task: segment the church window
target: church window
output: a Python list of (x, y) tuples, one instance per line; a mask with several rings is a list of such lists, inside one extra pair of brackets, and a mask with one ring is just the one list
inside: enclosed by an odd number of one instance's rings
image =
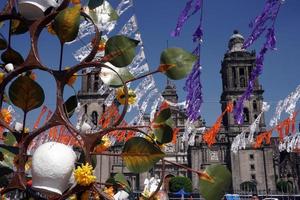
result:
[(232, 68), (232, 72), (233, 76), (232, 74), (233, 78), (233, 83), (234, 87), (237, 87), (237, 82), (236, 77), (237, 79), (236, 74), (236, 72), (235, 68)]
[(100, 83), (96, 82), (94, 84), (94, 92), (97, 92), (99, 88), (99, 84)]
[(248, 108), (244, 108), (243, 110), (244, 118), (244, 122), (249, 122), (249, 112)]
[(253, 100), (253, 110), (256, 111), (257, 111), (257, 101), (255, 100)]
[(254, 164), (250, 164), (250, 170), (255, 170), (255, 165)]
[(240, 87), (242, 88), (246, 87), (246, 81), (244, 77), (241, 77), (240, 80)]
[(251, 178), (252, 180), (256, 180), (256, 175), (255, 174), (251, 174)]
[(254, 120), (259, 116), (256, 114), (254, 114)]
[(98, 121), (98, 115), (97, 111), (93, 111), (91, 115), (92, 121), (93, 124), (96, 125), (97, 125)]
[(91, 77), (89, 74), (87, 78), (87, 83), (86, 83), (88, 91), (89, 93), (91, 89)]
[(250, 154), (249, 157), (250, 160), (254, 160), (254, 154)]
[(239, 68), (239, 75), (241, 76), (245, 75), (244, 68)]

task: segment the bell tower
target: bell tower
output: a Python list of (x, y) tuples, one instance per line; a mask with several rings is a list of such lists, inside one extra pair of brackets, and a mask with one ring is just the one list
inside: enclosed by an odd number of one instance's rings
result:
[(90, 125), (92, 129), (95, 129), (101, 116), (105, 111), (105, 106), (104, 102), (106, 98), (109, 94), (104, 90), (105, 86), (100, 78), (99, 73), (100, 75), (100, 70), (96, 69), (94, 69), (91, 71), (86, 71), (85, 69), (81, 72), (86, 75), (82, 77), (81, 89), (78, 95), (79, 100), (82, 106), (83, 106), (82, 109), (84, 109), (82, 118), (82, 122), (86, 122)]
[[(230, 38), (228, 45), (228, 49), (224, 56), (222, 63), (222, 67), (220, 72), (222, 77), (222, 91), (220, 103), (221, 103), (222, 111), (224, 111), (228, 102), (232, 101), (234, 105), (235, 105), (240, 96), (246, 91), (251, 74), (252, 71), (255, 66), (256, 55), (254, 51), (250, 52), (243, 48), (244, 38), (239, 32), (235, 30), (233, 34)], [(241, 132), (240, 127), (249, 126), (256, 118), (261, 111), (263, 103), (263, 88), (256, 79), (253, 93), (248, 101), (245, 101), (243, 110), (244, 116), (244, 121), (242, 126), (236, 124), (234, 120), (233, 113), (230, 113), (225, 116), (223, 120), (223, 124), (226, 129), (231, 130), (228, 132), (233, 134), (232, 137)], [(260, 127), (264, 127), (264, 118), (263, 116), (260, 123)]]

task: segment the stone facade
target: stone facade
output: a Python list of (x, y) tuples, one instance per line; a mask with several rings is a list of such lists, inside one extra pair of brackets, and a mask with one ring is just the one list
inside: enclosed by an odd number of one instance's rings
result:
[[(172, 117), (175, 123), (175, 127), (179, 128), (176, 145), (171, 143), (165, 146), (165, 151), (167, 155), (165, 159), (196, 169), (204, 170), (208, 165), (215, 164), (221, 164), (227, 166), (232, 173), (232, 190), (237, 192), (242, 190), (271, 191), (275, 191), (278, 178), (293, 178), (293, 182), (297, 189), (299, 184), (300, 164), (300, 156), (296, 154), (283, 159), (281, 154), (276, 147), (278, 142), (276, 138), (272, 138), (272, 145), (264, 146), (259, 149), (254, 149), (249, 147), (234, 154), (229, 150), (234, 137), (251, 124), (261, 111), (263, 100), (263, 88), (256, 79), (254, 90), (249, 100), (245, 102), (244, 115), (244, 121), (243, 125), (238, 125), (234, 122), (233, 113), (224, 115), (222, 126), (217, 137), (217, 143), (210, 148), (202, 141), (200, 129), (204, 127), (207, 128), (205, 122), (201, 117), (195, 124), (196, 132), (195, 142), (192, 144), (183, 141), (183, 135), (185, 131), (185, 126), (187, 118), (183, 108), (171, 106), (172, 113)], [(221, 110), (223, 113), (229, 100), (235, 104), (237, 100), (243, 93), (247, 86), (251, 72), (255, 66), (255, 51), (250, 52), (242, 48), (244, 37), (237, 32), (234, 32), (229, 41), (228, 48), (221, 65), (221, 72), (223, 90), (220, 98)], [(122, 159), (119, 157), (97, 156), (97, 165), (95, 172), (100, 182), (105, 182), (110, 176), (121, 171), (126, 176), (135, 191), (141, 191), (144, 186), (144, 179), (153, 176), (161, 177), (162, 171), (162, 163), (157, 163), (152, 170), (146, 173), (138, 174), (129, 172), (124, 165)], [(90, 123), (97, 121), (99, 116), (105, 111), (104, 101), (108, 94), (99, 95), (98, 90), (102, 83), (96, 70), (89, 75), (82, 78), (82, 89), (79, 94), (80, 101), (83, 105), (84, 113), (83, 121), (87, 121)], [(197, 175), (189, 173), (185, 170), (166, 163), (164, 175), (166, 179), (173, 176), (186, 176), (190, 177), (193, 183), (194, 192), (198, 192), (198, 179)], [(175, 85), (168, 80), (165, 89), (162, 94), (163, 98), (173, 103), (178, 103), (178, 98)], [(263, 115), (260, 122), (256, 134), (265, 131), (265, 120)], [(118, 154), (122, 149), (122, 145), (118, 146), (114, 146), (110, 151)], [(150, 117), (145, 114), (144, 119), (146, 123), (149, 123)], [(288, 176), (291, 172), (293, 176)]]

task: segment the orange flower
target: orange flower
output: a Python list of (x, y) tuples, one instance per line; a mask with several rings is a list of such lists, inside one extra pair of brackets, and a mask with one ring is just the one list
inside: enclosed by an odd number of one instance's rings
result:
[(5, 108), (2, 108), (1, 113), (1, 118), (8, 124), (10, 124), (12, 121), (12, 116), (9, 110)]
[(81, 3), (80, 0), (71, 0), (72, 3), (76, 5), (76, 4), (80, 4)]
[(114, 196), (114, 188), (112, 187), (107, 187), (109, 188), (105, 187), (103, 192), (109, 196), (112, 197)]

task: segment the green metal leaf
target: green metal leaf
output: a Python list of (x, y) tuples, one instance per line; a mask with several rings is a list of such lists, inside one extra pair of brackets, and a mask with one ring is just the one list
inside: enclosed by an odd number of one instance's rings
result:
[(171, 112), (170, 108), (166, 108), (166, 109), (161, 110), (158, 115), (154, 120), (155, 123), (162, 123), (169, 119), (171, 116)]
[(154, 129), (154, 133), (157, 141), (161, 144), (168, 143), (172, 141), (173, 136), (172, 132), (173, 134), (173, 129), (169, 126), (165, 124), (161, 124), (160, 126), (159, 124), (159, 127)]
[(0, 165), (8, 167), (12, 169), (13, 169), (14, 165), (14, 159), (16, 155), (16, 154), (12, 152), (17, 152), (14, 150), (9, 148), (4, 146), (5, 145), (1, 145), (4, 147), (0, 147), (0, 152), (1, 152), (3, 156), (3, 160), (1, 162), (0, 160)]
[(27, 24), (19, 20), (12, 20), (11, 23), (11, 33), (15, 35), (27, 33), (26, 32), (29, 30)]
[(41, 106), (43, 103), (45, 98), (43, 89), (40, 85), (29, 77), (27, 76), (20, 76), (15, 80), (13, 81), (9, 88), (9, 97), (12, 103), (16, 106), (20, 108), (26, 113)]
[(60, 12), (55, 18), (53, 24), (53, 28), (62, 43), (73, 41), (77, 37), (79, 29), (80, 21), (80, 13), (81, 7), (80, 5), (76, 5), (73, 7), (69, 7)]
[(196, 56), (180, 48), (168, 48), (163, 51), (160, 58), (160, 63), (163, 64), (174, 65), (176, 66), (171, 67), (165, 72), (166, 76), (170, 78), (171, 79), (177, 80), (181, 79), (185, 77), (189, 74), (192, 69), (193, 65), (197, 58)]
[(19, 152), (19, 148), (14, 146), (4, 145), (6, 144), (0, 144), (0, 149), (4, 150), (2, 149), (4, 149), (14, 154), (18, 154)]
[(155, 146), (155, 145), (144, 138), (140, 137), (133, 137), (126, 142), (123, 149), (122, 156), (123, 159), (125, 164), (129, 171), (136, 173), (140, 173), (148, 171), (162, 158), (166, 155), (161, 151), (159, 147)]
[(130, 64), (135, 56), (136, 54), (135, 49), (139, 42), (139, 41), (121, 35), (117, 35), (110, 38), (108, 40), (105, 47), (105, 55), (108, 56), (108, 55), (112, 57), (112, 60), (108, 61), (111, 63), (115, 66), (118, 67), (124, 67)]
[(4, 142), (5, 145), (9, 145), (12, 146), (17, 144), (17, 141), (15, 136), (10, 132), (7, 132), (3, 135), (5, 135)]
[(13, 49), (9, 47), (7, 50), (2, 53), (1, 57), (2, 61), (6, 64), (11, 63), (14, 65), (21, 65), (24, 61), (24, 60), (21, 54), (16, 51)]
[(117, 184), (121, 185), (124, 190), (128, 193), (132, 192), (131, 191), (131, 188), (127, 180), (126, 181), (126, 176), (125, 178), (124, 174), (118, 173), (116, 175), (115, 173), (114, 180)]
[(213, 178), (213, 182), (208, 181), (203, 179), (199, 179), (199, 183), (200, 191), (201, 195), (207, 200), (221, 200), (225, 194), (229, 189), (231, 184), (231, 174), (229, 170), (223, 165), (218, 164), (216, 165), (211, 165), (206, 168), (205, 172), (210, 176)]
[(2, 177), (6, 175), (8, 175), (12, 173), (13, 173), (13, 170), (11, 168), (4, 166), (2, 166), (0, 164), (0, 177)]
[(88, 5), (89, 9), (94, 9), (102, 5), (104, 0), (89, 0)]
[(66, 112), (68, 117), (71, 118), (76, 108), (78, 103), (77, 98), (74, 94), (73, 96), (69, 97), (65, 103), (64, 104), (65, 112)]
[(175, 122), (174, 121), (171, 117), (165, 121), (164, 124), (165, 124), (171, 127), (174, 127)]
[(5, 38), (0, 34), (0, 50), (3, 50), (7, 48), (7, 42)]

